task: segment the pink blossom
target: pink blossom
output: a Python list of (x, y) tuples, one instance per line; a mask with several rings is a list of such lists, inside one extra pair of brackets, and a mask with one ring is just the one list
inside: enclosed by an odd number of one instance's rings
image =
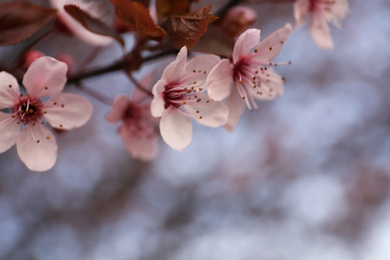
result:
[(178, 54), (176, 60), (167, 66), (163, 72), (161, 79), (155, 84), (152, 91), (154, 96), (151, 106), (151, 112), (154, 117), (161, 117), (160, 126), (160, 130), (162, 137), (166, 143), (174, 149), (181, 150), (185, 148), (190, 142), (192, 138), (192, 127), (191, 118), (204, 125), (212, 127), (217, 127), (225, 123), (228, 115), (228, 111), (225, 105), (221, 102), (210, 100), (207, 94), (203, 92), (205, 80), (208, 74), (211, 70), (219, 61), (219, 57), (212, 55), (208, 55), (198, 56), (192, 59), (187, 64), (187, 48), (184, 46)]
[(333, 23), (336, 27), (341, 28), (342, 26), (340, 22), (341, 19), (345, 18), (349, 10), (348, 4), (348, 0), (297, 0), (294, 5), (294, 14), (296, 22), (297, 27), (301, 26), (308, 18), (309, 13), (312, 13), (311, 29), (311, 34), (313, 38), (319, 47), (323, 49), (333, 49), (334, 45), (331, 35), (331, 31), (328, 23)]
[[(273, 33), (260, 42), (260, 30), (256, 29), (249, 29), (239, 36), (235, 44), (233, 51), (232, 58), (223, 60), (213, 68), (208, 77), (206, 83), (209, 96), (215, 100), (222, 100), (227, 97), (226, 104), (229, 109), (229, 117), (224, 127), (228, 131), (232, 131), (236, 126), (241, 116), (245, 109), (245, 104), (251, 110), (258, 108), (254, 99), (263, 100), (270, 100), (282, 94), (284, 90), (283, 83), (283, 78), (268, 66), (275, 66), (281, 64), (271, 62), (281, 51), (286, 40), (292, 30), (291, 24), (287, 24)], [(233, 82), (234, 88), (230, 87)]]
[(86, 29), (77, 21), (70, 15), (65, 11), (64, 6), (67, 5), (75, 5), (93, 17), (98, 18), (100, 10), (99, 4), (94, 1), (68, 0), (50, 0), (51, 5), (58, 10), (58, 18), (61, 23), (72, 33), (77, 37), (86, 43), (93, 46), (106, 46), (113, 42), (113, 38), (106, 36), (100, 35), (92, 32)]
[(150, 110), (150, 105), (151, 101), (145, 101), (145, 97), (136, 89), (132, 99), (131, 99), (123, 95), (116, 97), (113, 103), (112, 110), (107, 114), (106, 119), (109, 122), (114, 124), (119, 122), (123, 122), (118, 131), (127, 149), (133, 157), (145, 161), (149, 161), (155, 157), (158, 144), (157, 139), (157, 135), (155, 129), (155, 118), (152, 117)]
[(80, 96), (70, 93), (60, 93), (63, 89), (66, 82), (66, 77), (67, 65), (52, 58), (44, 56), (35, 60), (28, 69), (23, 79), (23, 84), (27, 91), (27, 95), (21, 94), (17, 80), (10, 74), (6, 72), (0, 72), (0, 109), (8, 108), (12, 108), (12, 113), (6, 113), (0, 112), (0, 153), (4, 152), (16, 143), (17, 148), (17, 152), (20, 158), (29, 169), (33, 171), (46, 171), (53, 167), (55, 163), (57, 155), (57, 147), (54, 135), (43, 126), (45, 120), (54, 128), (58, 128), (68, 130), (84, 125), (89, 119), (92, 114), (92, 106), (87, 100)]

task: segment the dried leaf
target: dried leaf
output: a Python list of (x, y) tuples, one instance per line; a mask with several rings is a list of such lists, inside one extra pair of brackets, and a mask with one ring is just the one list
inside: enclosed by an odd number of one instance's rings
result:
[(91, 16), (87, 13), (82, 10), (77, 6), (73, 5), (65, 5), (64, 8), (66, 12), (70, 15), (77, 21), (86, 29), (96, 34), (111, 37), (118, 41), (123, 47), (124, 45), (124, 40), (115, 32), (101, 21)]
[(136, 32), (150, 37), (157, 40), (162, 41), (166, 37), (166, 33), (162, 28), (155, 24), (153, 20), (150, 15), (149, 10), (142, 4), (134, 1), (126, 0), (110, 0), (115, 8), (115, 12), (118, 18), (131, 30)]
[(198, 41), (192, 49), (193, 51), (200, 52), (216, 54), (225, 57), (230, 57), (232, 54), (235, 41), (228, 35), (219, 27), (214, 25), (210, 25), (207, 31)]
[(164, 27), (166, 30), (170, 41), (175, 47), (180, 48), (185, 45), (189, 48), (195, 45), (199, 39), (207, 30), (207, 26), (218, 17), (211, 15), (211, 6), (210, 6), (201, 7), (191, 14), (187, 16), (172, 16), (164, 23)]
[(34, 5), (27, 3), (16, 2), (14, 3), (0, 3), (0, 46), (5, 46), (15, 44), (24, 40), (30, 37), (49, 22), (56, 14), (58, 10), (46, 8), (41, 6)]
[(199, 0), (156, 0), (156, 7), (158, 16), (160, 19), (166, 17), (174, 15), (186, 15), (190, 13), (190, 6), (192, 2), (200, 3), (199, 2)]

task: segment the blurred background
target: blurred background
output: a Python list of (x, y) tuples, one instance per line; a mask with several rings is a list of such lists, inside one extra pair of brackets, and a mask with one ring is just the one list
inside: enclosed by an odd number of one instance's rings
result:
[[(390, 260), (390, 87), (390, 1), (350, 0), (350, 15), (343, 22), (344, 30), (332, 29), (335, 46), (333, 51), (324, 51), (318, 48), (310, 37), (308, 24), (291, 35), (277, 61), (292, 61), (292, 65), (277, 67), (278, 73), (286, 77), (285, 94), (273, 102), (258, 102), (260, 112), (246, 112), (236, 130), (231, 133), (194, 124), (193, 142), (182, 152), (173, 151), (161, 139), (157, 158), (148, 164), (131, 158), (116, 132), (118, 127), (103, 120), (110, 107), (85, 95), (94, 105), (94, 115), (87, 125), (79, 129), (56, 135), (59, 151), (57, 163), (52, 170), (42, 173), (29, 172), (18, 158), (15, 147), (0, 155), (0, 259), (63, 260), (73, 259), (114, 260), (307, 260)], [(255, 27), (262, 29), (262, 38), (288, 22), (293, 23), (292, 3), (251, 5), (259, 13)], [(84, 85), (112, 98), (121, 93), (131, 94), (132, 85), (124, 74), (119, 72), (85, 80)], [(61, 52), (84, 53), (94, 51), (79, 40), (57, 36), (40, 48), (53, 57)], [(121, 57), (120, 49), (115, 44), (100, 52), (92, 66), (108, 64)], [(24, 45), (0, 48), (0, 60), (6, 64)], [(163, 68), (176, 57), (154, 62), (136, 74), (137, 79), (156, 66)], [(212, 1), (215, 12), (225, 1)], [(128, 35), (126, 47), (131, 48), (132, 38)], [(69, 91), (86, 94), (70, 86)], [(199, 6), (212, 2), (201, 0)]]

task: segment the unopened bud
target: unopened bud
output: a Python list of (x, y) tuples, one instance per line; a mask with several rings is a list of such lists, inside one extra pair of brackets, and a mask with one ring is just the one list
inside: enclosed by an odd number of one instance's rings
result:
[(39, 58), (45, 55), (41, 52), (36, 50), (29, 50), (25, 55), (23, 62), (22, 68), (27, 69), (35, 59)]
[(222, 30), (224, 30), (227, 34), (233, 38), (239, 35), (244, 31), (257, 20), (257, 13), (253, 8), (241, 6), (236, 6), (231, 8), (230, 8), (226, 15), (222, 19), (220, 26)]
[(114, 19), (114, 24), (113, 22), (115, 32), (116, 32), (120, 34), (124, 33), (129, 31), (129, 29), (119, 18), (115, 16)]

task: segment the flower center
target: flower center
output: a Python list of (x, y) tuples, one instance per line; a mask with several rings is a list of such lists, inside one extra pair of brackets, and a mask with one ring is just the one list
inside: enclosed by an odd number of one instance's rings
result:
[(164, 95), (165, 109), (166, 109), (171, 105), (175, 107), (175, 108), (179, 108), (180, 106), (185, 105), (188, 101), (197, 99), (196, 93), (197, 89), (200, 93), (203, 89), (195, 87), (196, 83), (194, 81), (193, 86), (189, 87), (185, 87), (182, 85), (166, 85), (165, 88)]
[(43, 116), (42, 107), (42, 103), (39, 99), (33, 98), (28, 97), (30, 96), (21, 96), (18, 104), (17, 104), (13, 107), (13, 111), (14, 113), (13, 117), (17, 117), (20, 123), (24, 123), (22, 124), (25, 125), (30, 124), (28, 123), (34, 124)]

